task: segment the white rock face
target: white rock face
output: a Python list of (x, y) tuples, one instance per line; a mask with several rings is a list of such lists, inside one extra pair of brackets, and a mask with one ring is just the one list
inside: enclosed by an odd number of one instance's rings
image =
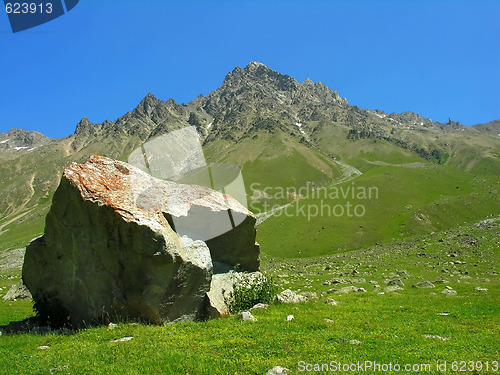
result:
[[(142, 320), (157, 323), (200, 318), (206, 314), (207, 293), (210, 288), (215, 263), (222, 270), (240, 264), (243, 270), (256, 271), (259, 266), (259, 248), (255, 241), (255, 217), (230, 196), (199, 186), (178, 184), (155, 179), (140, 170), (125, 163), (93, 155), (84, 165), (73, 163), (66, 171), (54, 196), (51, 209), (46, 219), (45, 233), (27, 247), (23, 269), (23, 281), (30, 291), (40, 314), (54, 323), (68, 322), (77, 325), (113, 320), (117, 317), (124, 319)], [(192, 236), (179, 235), (171, 224), (173, 215), (185, 215), (187, 226), (193, 207), (216, 216), (231, 210), (247, 217), (236, 228), (210, 241), (204, 242), (196, 238), (197, 225), (191, 227)], [(142, 202), (137, 200), (144, 186), (154, 188)], [(207, 215), (207, 226), (211, 215)]]

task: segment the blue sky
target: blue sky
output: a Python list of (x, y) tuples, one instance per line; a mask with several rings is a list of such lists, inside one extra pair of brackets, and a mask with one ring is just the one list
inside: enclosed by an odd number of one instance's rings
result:
[(12, 34), (5, 12), (0, 17), (0, 70), (2, 74), (0, 89), (0, 133), (15, 127), (39, 131), (51, 137), (60, 137), (72, 134), (79, 120), (85, 116), (92, 122), (114, 120), (134, 108), (149, 91), (162, 101), (171, 98), (181, 103), (190, 101), (200, 94), (207, 94), (219, 86), (228, 72), (238, 65), (244, 67), (249, 61), (260, 61), (273, 69), (302, 81), (307, 77), (326, 84), (357, 107), (396, 112), (410, 110), (437, 121), (445, 122), (450, 118), (468, 125), (500, 119), (500, 21), (500, 1), (314, 1), (250, 1), (80, 0), (79, 4), (65, 15), (36, 28)]

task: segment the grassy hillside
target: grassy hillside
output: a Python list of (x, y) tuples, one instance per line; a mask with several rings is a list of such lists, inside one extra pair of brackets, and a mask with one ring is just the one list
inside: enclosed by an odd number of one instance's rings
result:
[[(365, 173), (354, 180), (310, 193), (308, 197), (303, 198), (284, 211), (280, 211), (259, 226), (258, 240), (264, 251), (276, 256), (291, 257), (305, 257), (332, 254), (377, 243), (382, 243), (417, 234), (431, 233), (488, 216), (498, 214), (500, 210), (499, 182), (497, 177), (477, 177), (470, 173), (458, 170), (452, 167), (431, 165), (418, 166), (373, 165)], [(348, 205), (352, 205), (349, 217)], [(373, 194), (367, 194), (371, 188)], [(355, 193), (354, 200), (352, 194), (353, 189)]]

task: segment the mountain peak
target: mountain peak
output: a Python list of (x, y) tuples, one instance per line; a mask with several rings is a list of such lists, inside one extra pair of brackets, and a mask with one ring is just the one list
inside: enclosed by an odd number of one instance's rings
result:
[(150, 116), (155, 106), (158, 104), (159, 100), (152, 93), (148, 93), (141, 101), (138, 105), (134, 110), (134, 112), (141, 115), (142, 116)]
[(271, 70), (264, 64), (256, 61), (252, 61), (250, 62), (249, 62), (247, 66), (246, 66), (244, 70), (249, 71), (254, 70), (260, 68), (264, 68), (268, 70)]
[(234, 89), (239, 88), (243, 88), (247, 89), (265, 86), (267, 90), (289, 91), (297, 89), (299, 84), (295, 79), (287, 75), (282, 74), (271, 69), (259, 62), (252, 61), (243, 69), (238, 66), (232, 71), (228, 73), (221, 88), (223, 89), (230, 88)]
[(75, 130), (75, 134), (80, 134), (84, 133), (86, 134), (90, 128), (94, 127), (94, 125), (93, 123), (89, 121), (87, 117), (83, 117), (77, 125)]
[(143, 98), (142, 102), (146, 101), (147, 102), (155, 101), (159, 100), (155, 97), (155, 95), (151, 93), (149, 93)]

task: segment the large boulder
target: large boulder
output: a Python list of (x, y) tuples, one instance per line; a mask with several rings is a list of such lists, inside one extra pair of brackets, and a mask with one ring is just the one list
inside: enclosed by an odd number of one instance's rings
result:
[[(156, 323), (199, 318), (204, 314), (215, 264), (221, 271), (239, 265), (243, 270), (256, 271), (259, 266), (259, 248), (255, 241), (255, 217), (232, 197), (202, 186), (186, 185), (156, 179), (129, 164), (93, 155), (85, 164), (72, 164), (65, 170), (46, 219), (45, 234), (27, 246), (23, 269), (23, 281), (31, 292), (39, 314), (53, 323), (68, 322), (75, 325), (117, 319), (143, 320)], [(238, 226), (213, 238), (206, 234), (222, 232), (216, 226), (222, 216), (245, 216)], [(183, 230), (180, 234), (176, 225), (179, 218)], [(200, 216), (207, 220), (200, 224)]]

